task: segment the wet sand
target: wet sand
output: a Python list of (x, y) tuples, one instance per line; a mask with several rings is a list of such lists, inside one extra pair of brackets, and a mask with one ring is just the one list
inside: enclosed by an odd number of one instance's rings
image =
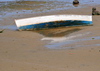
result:
[[(90, 7), (80, 9), (62, 10), (64, 11), (51, 12), (36, 14), (24, 14), (9, 16), (5, 18), (2, 19), (4, 20), (0, 20), (0, 26), (4, 26), (10, 25), (10, 29), (9, 27), (6, 27), (3, 33), (0, 33), (0, 71), (99, 71), (100, 69), (100, 62), (99, 64), (100, 58), (100, 32), (99, 34), (100, 26), (100, 16), (93, 16), (93, 26), (87, 26), (81, 27), (80, 26), (81, 30), (75, 31), (73, 33), (61, 35), (61, 37), (69, 38), (64, 42), (66, 44), (59, 46), (57, 46), (56, 49), (51, 49), (46, 46), (47, 45), (51, 45), (55, 43), (61, 43), (62, 41), (53, 42), (48, 40), (42, 40), (42, 39), (50, 36), (45, 36), (37, 32), (31, 31), (19, 31), (15, 30), (18, 28), (12, 28), (12, 26), (16, 26), (14, 22), (14, 19), (17, 18), (24, 18), (28, 17), (44, 15), (57, 14), (91, 14), (91, 10), (92, 6), (88, 6)], [(71, 40), (79, 40), (72, 43), (68, 44), (67, 42)], [(100, 6), (96, 6), (98, 11), (100, 11)], [(63, 31), (60, 29), (61, 31), (59, 32), (62, 32), (68, 30), (66, 27)], [(1, 31), (4, 28), (0, 28)], [(57, 47), (60, 47), (60, 49), (57, 49)], [(86, 39), (88, 40), (85, 40)], [(70, 48), (67, 48), (68, 47)]]

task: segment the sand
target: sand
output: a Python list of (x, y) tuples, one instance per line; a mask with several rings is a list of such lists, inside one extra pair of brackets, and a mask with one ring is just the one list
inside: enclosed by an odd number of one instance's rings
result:
[[(52, 41), (44, 41), (40, 39), (45, 38), (45, 36), (39, 34), (39, 33), (31, 31), (17, 31), (15, 28), (14, 30), (6, 28), (3, 33), (0, 33), (0, 71), (99, 71), (100, 69), (100, 44), (100, 31), (99, 33), (100, 27), (100, 16), (93, 16), (93, 26), (85, 26), (80, 28), (83, 29), (69, 34), (65, 37), (67, 37), (79, 34), (81, 34), (84, 36), (81, 36), (73, 38), (73, 40), (80, 39), (80, 41), (70, 44), (66, 44), (63, 46), (61, 47), (72, 47), (74, 48), (64, 49), (50, 49), (45, 46), (46, 45), (47, 45)], [(36, 16), (44, 15), (57, 14), (85, 14), (90, 15), (92, 6), (90, 6), (86, 8), (76, 9), (66, 10), (54, 12), (55, 11), (46, 13), (34, 14), (20, 15), (9, 16), (0, 21), (0, 26), (11, 25), (15, 25), (14, 20), (16, 18), (22, 18)], [(100, 6), (94, 6), (98, 8), (96, 9), (100, 11)], [(81, 41), (82, 38), (83, 39), (88, 39), (89, 37), (89, 40)], [(1, 28), (0, 30), (2, 30)], [(87, 33), (89, 34), (86, 34)], [(85, 34), (87, 35), (84, 35)], [(78, 46), (79, 45), (81, 46)]]

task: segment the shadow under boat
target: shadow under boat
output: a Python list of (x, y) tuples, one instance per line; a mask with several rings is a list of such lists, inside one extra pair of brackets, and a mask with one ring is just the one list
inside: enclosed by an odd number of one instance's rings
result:
[(68, 28), (64, 27), (59, 27), (57, 28), (46, 29), (38, 30), (37, 30), (32, 31), (40, 34), (46, 37), (62, 37), (67, 36), (67, 35), (80, 30), (83, 28), (81, 27), (66, 27)]

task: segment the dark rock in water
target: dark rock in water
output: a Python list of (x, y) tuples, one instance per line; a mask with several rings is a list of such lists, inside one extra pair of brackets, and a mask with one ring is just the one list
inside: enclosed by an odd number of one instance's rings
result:
[(74, 4), (79, 4), (79, 1), (78, 0), (74, 0), (73, 3)]
[(92, 8), (92, 15), (100, 15), (100, 12), (95, 9), (97, 8)]

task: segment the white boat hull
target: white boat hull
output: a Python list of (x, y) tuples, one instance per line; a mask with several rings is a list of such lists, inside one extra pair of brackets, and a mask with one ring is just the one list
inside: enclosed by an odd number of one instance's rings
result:
[(85, 25), (89, 25), (93, 24), (92, 20), (92, 16), (90, 15), (50, 15), (48, 16), (33, 17), (31, 18), (19, 19), (15, 20), (15, 22), (19, 30), (25, 30), (36, 29), (47, 28), (51, 28), (63, 26), (72, 26)]

